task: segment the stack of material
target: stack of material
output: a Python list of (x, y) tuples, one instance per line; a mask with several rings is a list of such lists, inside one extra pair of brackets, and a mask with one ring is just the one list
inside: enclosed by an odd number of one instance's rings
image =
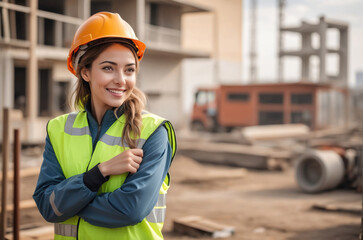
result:
[(276, 150), (269, 147), (253, 146), (225, 143), (197, 142), (197, 143), (179, 141), (178, 148), (178, 153), (196, 160), (202, 162), (234, 166), (258, 169), (270, 169), (271, 163), (284, 162), (291, 158), (291, 152), (282, 150)]

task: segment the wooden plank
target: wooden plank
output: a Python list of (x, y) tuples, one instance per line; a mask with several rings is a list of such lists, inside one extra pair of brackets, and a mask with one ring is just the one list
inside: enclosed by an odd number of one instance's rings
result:
[(362, 209), (361, 201), (356, 201), (352, 202), (348, 201), (347, 202), (343, 202), (325, 203), (321, 203), (313, 204), (312, 207), (314, 209), (326, 211), (337, 212), (341, 212), (350, 213), (354, 214), (361, 215)]
[(188, 216), (174, 220), (173, 225), (174, 223), (174, 231), (178, 233), (185, 234), (195, 237), (199, 237), (208, 236), (214, 238), (222, 238), (229, 237), (233, 235), (235, 231), (234, 227), (221, 224), (212, 221), (199, 216)]

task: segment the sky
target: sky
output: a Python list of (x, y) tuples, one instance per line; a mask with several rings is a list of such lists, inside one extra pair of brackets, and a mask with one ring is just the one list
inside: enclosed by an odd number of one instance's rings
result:
[[(320, 16), (324, 15), (326, 18), (343, 21), (349, 24), (349, 30), (348, 77), (350, 86), (354, 86), (356, 71), (363, 71), (363, 0), (286, 0), (284, 15), (284, 26), (296, 26), (300, 25), (302, 20), (311, 23), (318, 23)], [(278, 0), (257, 0), (256, 50), (257, 52), (257, 76), (260, 81), (276, 81), (277, 77), (278, 61), (277, 57), (278, 45)], [(243, 79), (248, 82), (250, 61), (248, 57), (249, 53), (250, 37), (250, 6), (251, 0), (244, 0), (244, 20), (243, 55), (244, 59), (243, 70)], [(298, 79), (300, 75), (300, 59), (288, 57), (284, 62), (284, 79), (287, 81), (293, 81)], [(299, 35), (287, 34), (284, 39), (286, 48), (291, 49), (297, 49), (300, 45)], [(327, 71), (333, 74), (337, 72), (338, 57), (331, 56), (327, 61)], [(337, 32), (332, 31), (328, 33), (330, 37), (327, 44), (333, 47), (338, 45), (337, 36)], [(316, 59), (312, 59), (311, 63), (312, 67), (312, 78), (317, 80), (318, 71)]]

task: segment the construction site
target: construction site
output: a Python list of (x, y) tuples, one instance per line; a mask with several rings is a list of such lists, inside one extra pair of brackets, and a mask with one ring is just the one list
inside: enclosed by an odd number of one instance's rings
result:
[[(67, 56), (75, 31), (90, 16), (101, 11), (116, 12), (131, 25), (139, 39), (147, 45), (145, 56), (141, 62), (136, 84), (147, 96), (147, 110), (170, 120), (176, 130), (177, 152), (170, 168), (171, 185), (167, 195), (167, 207), (163, 230), (164, 238), (168, 240), (194, 239), (289, 240), (362, 239), (363, 229), (362, 199), (363, 127), (363, 84), (351, 87), (349, 73), (351, 48), (350, 43), (354, 30), (346, 19), (335, 19), (323, 14), (316, 17), (314, 22), (302, 20), (298, 25), (290, 25), (287, 20), (289, 1), (281, 0), (275, 2), (277, 42), (275, 60), (277, 72), (274, 81), (264, 82), (259, 79), (258, 71), (264, 68), (258, 64), (257, 28), (259, 4), (257, 0), (229, 0), (227, 5), (224, 0), (67, 0), (57, 1), (35, 0), (0, 0), (0, 87), (1, 199), (0, 240), (45, 240), (54, 238), (55, 225), (44, 220), (32, 198), (42, 163), (48, 120), (73, 110), (66, 104), (77, 80), (67, 69)], [(298, 80), (292, 81), (285, 76), (291, 58), (299, 61)], [(299, 48), (289, 50), (286, 38), (288, 34), (298, 36)], [(243, 79), (243, 65), (248, 65), (248, 79)], [(330, 70), (331, 56), (336, 59), (333, 74)], [(249, 41), (249, 49), (244, 48), (243, 41)], [(249, 27), (244, 29), (244, 21), (248, 18)], [(331, 48), (330, 41), (338, 43)], [(247, 51), (248, 59), (243, 57)]]

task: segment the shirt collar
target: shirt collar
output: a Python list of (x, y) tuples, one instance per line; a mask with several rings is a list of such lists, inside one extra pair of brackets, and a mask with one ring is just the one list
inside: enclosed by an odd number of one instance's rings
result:
[[(124, 112), (124, 107), (123, 105), (117, 109), (116, 112), (116, 117), (114, 111), (115, 109), (116, 108), (110, 109), (108, 109), (103, 116), (101, 124), (104, 124), (108, 122), (113, 122), (117, 120), (116, 118), (117, 115), (117, 118), (120, 118)], [(91, 106), (91, 100), (90, 100), (86, 103), (85, 110), (90, 121), (97, 123), (97, 122), (92, 113)], [(103, 122), (106, 121), (108, 121), (107, 122)]]

